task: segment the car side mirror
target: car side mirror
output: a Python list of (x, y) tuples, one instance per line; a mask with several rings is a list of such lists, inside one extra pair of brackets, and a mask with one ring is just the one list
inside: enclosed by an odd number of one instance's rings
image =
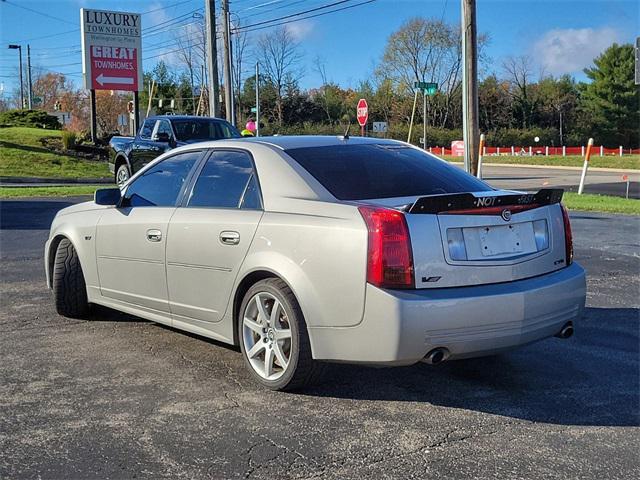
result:
[(171, 139), (170, 135), (168, 133), (164, 132), (158, 132), (154, 137), (154, 141), (165, 143), (170, 143)]
[(115, 206), (119, 204), (121, 199), (121, 192), (119, 188), (106, 188), (96, 190), (94, 196), (94, 202), (98, 205)]

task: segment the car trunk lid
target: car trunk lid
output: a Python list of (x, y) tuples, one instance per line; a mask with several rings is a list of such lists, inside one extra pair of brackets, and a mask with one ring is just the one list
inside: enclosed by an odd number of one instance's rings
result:
[(533, 194), (501, 191), (425, 196), (403, 205), (411, 240), (416, 288), (432, 288), (466, 286), (514, 281), (544, 274), (566, 266), (563, 219), (560, 204), (563, 190), (545, 189)]

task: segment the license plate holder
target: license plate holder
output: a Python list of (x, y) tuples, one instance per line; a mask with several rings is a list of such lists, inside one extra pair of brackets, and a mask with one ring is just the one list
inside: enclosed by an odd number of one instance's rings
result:
[(516, 254), (524, 251), (519, 225), (515, 224), (514, 225), (492, 226), (479, 227), (478, 230), (482, 255), (486, 257), (508, 254)]

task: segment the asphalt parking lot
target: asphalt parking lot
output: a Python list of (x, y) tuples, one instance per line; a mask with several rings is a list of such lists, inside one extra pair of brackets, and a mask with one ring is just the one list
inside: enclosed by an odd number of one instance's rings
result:
[(352, 366), (333, 366), (325, 384), (296, 395), (262, 390), (251, 383), (237, 349), (105, 309), (97, 309), (90, 321), (68, 320), (57, 315), (43, 279), (42, 248), (54, 213), (74, 200), (2, 201), (0, 214), (1, 294), (0, 330), (0, 478), (323, 478), (327, 479), (396, 478), (635, 478), (640, 467), (640, 321), (640, 217), (574, 213), (572, 217), (577, 260), (588, 270), (588, 310), (573, 339), (551, 339), (497, 357), (447, 363), (437, 367), (422, 365), (396, 369), (375, 369)]

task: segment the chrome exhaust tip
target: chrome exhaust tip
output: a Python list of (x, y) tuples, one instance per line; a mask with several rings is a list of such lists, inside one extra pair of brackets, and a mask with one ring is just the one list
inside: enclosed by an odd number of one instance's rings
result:
[(430, 365), (437, 365), (447, 360), (450, 354), (446, 348), (440, 347), (432, 350), (426, 354), (422, 361)]
[(573, 335), (574, 331), (573, 323), (571, 322), (566, 323), (560, 331), (560, 332), (555, 335), (557, 337), (563, 339), (567, 339), (571, 337)]

